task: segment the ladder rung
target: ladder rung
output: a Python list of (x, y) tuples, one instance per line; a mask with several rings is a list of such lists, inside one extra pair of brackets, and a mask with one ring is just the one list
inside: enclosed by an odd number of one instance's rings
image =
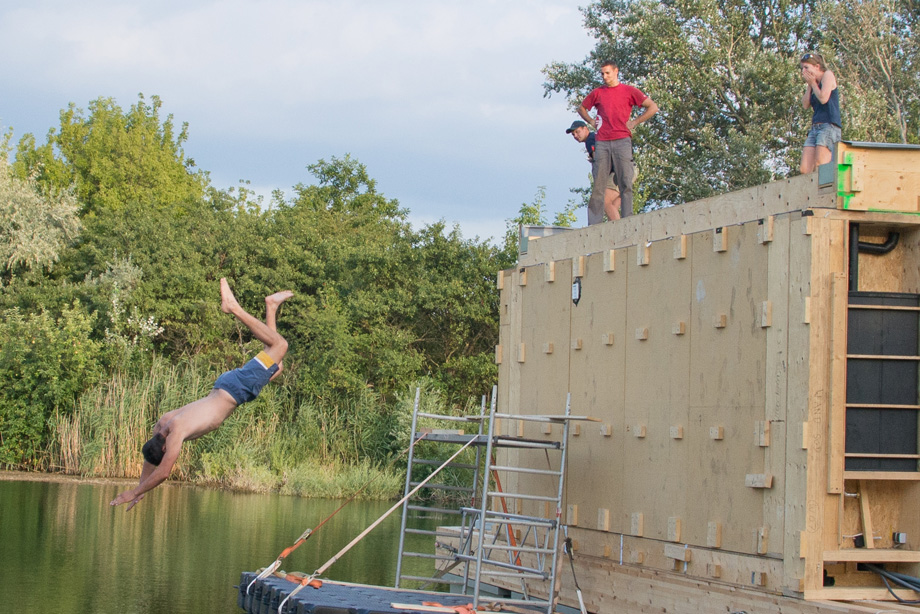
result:
[[(413, 459), (413, 464), (429, 465), (438, 466), (444, 464), (443, 460), (429, 459)], [(445, 466), (447, 467), (465, 469), (477, 469), (476, 465), (465, 463), (449, 463)]]
[[(466, 492), (474, 492), (474, 489), (470, 487), (466, 487), (456, 486), (441, 484), (435, 484), (429, 483), (424, 487), (429, 489), (444, 490)], [(422, 482), (410, 482), (410, 487), (418, 486)]]
[[(501, 577), (512, 578), (516, 578), (520, 579), (524, 576), (533, 577), (533, 574), (524, 574), (511, 572), (499, 571), (485, 571), (485, 569), (482, 573), (483, 578), (486, 576), (496, 578)], [(545, 577), (548, 574), (544, 574)]]
[(512, 447), (526, 449), (561, 449), (561, 443), (557, 441), (550, 441), (534, 440), (515, 437), (503, 436), (495, 436), (493, 442), (494, 446), (505, 447)]
[[(520, 515), (487, 510), (486, 513), (486, 521), (490, 519), (509, 524), (518, 524), (526, 526), (544, 526), (553, 527), (557, 524), (555, 519), (546, 519), (541, 517)], [(473, 508), (463, 507), (460, 511), (477, 516), (481, 514), (481, 510), (477, 508)]]
[(487, 496), (496, 497), (502, 497), (516, 499), (522, 499), (538, 501), (543, 501), (558, 502), (558, 498), (549, 496), (531, 495), (520, 493), (499, 492), (495, 491), (489, 491)]
[(490, 465), (488, 469), (493, 470), (512, 472), (533, 474), (540, 475), (562, 476), (562, 471), (534, 469), (521, 467), (500, 466), (496, 465)]
[(404, 529), (406, 533), (424, 535), (438, 537), (443, 537), (462, 538), (470, 531), (461, 531), (449, 532), (433, 530), (408, 528)]
[(554, 422), (577, 421), (596, 421), (588, 416), (560, 415), (531, 415), (515, 414), (495, 413), (493, 418), (537, 422)]
[(543, 554), (551, 554), (555, 551), (550, 548), (543, 548), (523, 546), (521, 545), (515, 546), (495, 544), (488, 545), (484, 544), (483, 549), (486, 550), (496, 550), (509, 551), (517, 553), (521, 552)]
[(551, 604), (548, 600), (532, 599), (522, 599), (493, 597), (494, 596), (483, 596), (482, 601), (490, 603), (497, 603), (513, 605), (518, 605), (541, 606), (547, 607)]
[(542, 527), (551, 529), (556, 526), (556, 521), (547, 519), (520, 520), (498, 519), (490, 519), (487, 517), (487, 522), (491, 522), (493, 524), (529, 527)]
[(456, 580), (440, 578), (405, 575), (400, 575), (400, 580), (410, 580), (414, 581), (436, 583), (454, 585), (461, 585), (465, 584), (465, 580)]
[[(407, 527), (405, 530), (406, 533), (426, 535), (433, 536), (437, 536), (438, 532), (434, 530), (422, 529), (416, 529)], [(448, 536), (446, 533), (444, 536)]]
[[(486, 558), (481, 558), (482, 564), (487, 564), (505, 569), (513, 570), (515, 573), (509, 575), (526, 575), (546, 579), (548, 575), (544, 571), (495, 560)], [(462, 555), (458, 554), (454, 558), (461, 560), (476, 562), (478, 557), (470, 555)], [(483, 575), (500, 575), (501, 572), (483, 572)]]
[(460, 513), (457, 509), (441, 508), (437, 508), (424, 506), (412, 505), (408, 505), (407, 508), (413, 511), (424, 511), (432, 513), (441, 513), (446, 514), (459, 515)]
[(460, 422), (479, 422), (482, 418), (478, 416), (463, 416), (443, 415), (427, 413), (417, 413), (418, 417), (430, 418), (440, 420)]
[(407, 551), (403, 551), (403, 556), (418, 558), (432, 559), (439, 560), (446, 560), (453, 561), (454, 557), (453, 556), (411, 552)]

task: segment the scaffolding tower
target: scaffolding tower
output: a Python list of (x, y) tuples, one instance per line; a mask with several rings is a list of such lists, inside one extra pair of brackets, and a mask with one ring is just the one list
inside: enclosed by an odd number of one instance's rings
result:
[[(405, 495), (418, 483), (411, 479), (416, 467), (441, 463), (436, 459), (425, 459), (416, 454), (415, 446), (421, 441), (437, 442), (434, 447), (464, 445), (473, 440), (474, 461), (454, 463), (455, 468), (467, 472), (468, 480), (462, 485), (441, 483), (430, 488), (457, 492), (462, 503), (456, 508), (426, 506), (419, 500), (407, 499), (403, 507), (396, 586), (403, 587), (406, 581), (423, 582), (423, 588), (436, 583), (450, 585), (453, 592), (471, 595), (475, 608), (481, 603), (506, 604), (551, 614), (558, 594), (558, 573), (561, 561), (560, 538), (567, 444), (570, 422), (590, 418), (571, 416), (569, 397), (561, 415), (516, 415), (496, 412), (496, 391), (493, 387), (488, 419), (485, 415), (486, 399), (484, 395), (479, 416), (447, 416), (420, 412), (418, 390), (414, 408)], [(561, 434), (556, 438), (537, 439), (499, 434), (499, 424), (520, 425), (526, 422), (562, 425)], [(459, 527), (440, 527), (436, 530), (412, 528), (413, 515), (436, 512), (458, 516)], [(444, 555), (406, 551), (406, 534), (428, 534)], [(403, 560), (414, 557), (432, 559), (437, 569), (430, 577), (403, 574)], [(419, 429), (419, 418), (456, 423), (474, 424), (473, 432), (449, 429)], [(498, 449), (514, 450), (516, 462), (497, 463), (495, 454)], [(518, 475), (545, 476), (545, 480), (523, 480), (530, 488), (529, 493), (519, 489)], [(543, 503), (543, 515), (521, 513), (525, 505), (535, 508)], [(513, 489), (502, 488), (502, 475)], [(524, 428), (505, 428), (522, 435)], [(526, 458), (538, 454), (538, 459)]]

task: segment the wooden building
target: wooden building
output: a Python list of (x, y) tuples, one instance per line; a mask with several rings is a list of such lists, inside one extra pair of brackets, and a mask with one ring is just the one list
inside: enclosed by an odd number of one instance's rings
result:
[[(518, 267), (500, 273), (501, 311), (498, 406), (507, 413), (559, 415), (571, 393), (571, 412), (600, 420), (572, 427), (562, 517), (574, 541), (576, 574), (590, 612), (878, 612), (879, 606), (843, 602), (884, 599), (884, 611), (918, 611), (893, 599), (920, 600), (918, 592), (892, 585), (865, 564), (920, 577), (920, 475), (918, 447), (920, 324), (920, 147), (848, 143), (840, 145), (836, 161), (810, 174), (662, 210), (523, 242)], [(551, 425), (515, 422), (513, 436), (554, 437)], [(540, 478), (518, 473), (505, 478), (509, 490), (532, 490)], [(564, 574), (562, 602), (577, 606), (570, 574)], [(518, 512), (551, 515), (556, 512), (523, 500)], [(515, 451), (504, 451), (507, 463), (517, 462)]]

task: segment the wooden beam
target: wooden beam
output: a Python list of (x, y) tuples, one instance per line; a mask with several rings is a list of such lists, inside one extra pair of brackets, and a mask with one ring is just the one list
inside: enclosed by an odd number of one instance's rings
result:
[(825, 551), (823, 554), (823, 560), (827, 562), (850, 562), (883, 563), (913, 563), (920, 562), (920, 551), (899, 550), (891, 549), (880, 549), (876, 548), (871, 551), (861, 548), (856, 549), (846, 549)]
[(828, 479), (827, 489), (829, 493), (840, 494), (844, 489), (846, 420), (846, 392), (847, 388), (846, 375), (847, 348), (848, 298), (848, 281), (844, 272), (835, 272), (831, 282), (831, 301), (830, 346), (831, 350), (830, 363), (830, 397), (828, 411)]
[(866, 549), (874, 549), (874, 537), (869, 493), (868, 482), (864, 481), (859, 481), (860, 520)]

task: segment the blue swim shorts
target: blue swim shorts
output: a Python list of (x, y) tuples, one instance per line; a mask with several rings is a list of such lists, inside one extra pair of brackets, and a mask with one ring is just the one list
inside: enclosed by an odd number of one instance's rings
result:
[(832, 151), (834, 151), (835, 144), (841, 140), (841, 128), (831, 123), (817, 123), (813, 124), (806, 138), (804, 146), (809, 147), (823, 146)]
[(240, 368), (226, 372), (219, 376), (215, 383), (214, 388), (225, 390), (235, 399), (238, 405), (251, 401), (257, 397), (261, 390), (279, 369), (278, 365), (263, 351)]

